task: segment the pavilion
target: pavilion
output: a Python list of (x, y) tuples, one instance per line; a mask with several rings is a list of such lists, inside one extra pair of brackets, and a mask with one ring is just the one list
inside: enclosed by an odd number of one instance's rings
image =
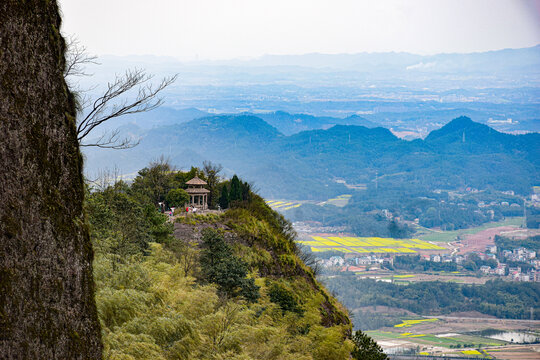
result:
[(208, 209), (208, 194), (210, 191), (203, 187), (208, 184), (203, 180), (196, 176), (185, 183), (189, 186), (186, 190), (190, 197), (189, 205), (187, 206), (198, 208), (204, 210)]

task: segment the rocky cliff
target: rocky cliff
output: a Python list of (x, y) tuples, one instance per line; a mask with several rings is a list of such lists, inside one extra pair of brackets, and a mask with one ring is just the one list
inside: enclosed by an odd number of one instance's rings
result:
[(0, 3), (0, 267), (0, 359), (100, 359), (102, 354), (100, 331), (94, 299), (92, 272), (92, 251), (83, 211), (83, 193), (82, 159), (76, 138), (74, 102), (63, 78), (65, 44), (59, 30), (61, 21), (56, 1), (44, 0), (23, 1), (5, 0)]

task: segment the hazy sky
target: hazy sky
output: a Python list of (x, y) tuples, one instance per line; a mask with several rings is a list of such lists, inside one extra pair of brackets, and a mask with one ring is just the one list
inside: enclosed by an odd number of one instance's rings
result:
[(294, 0), (59, 0), (64, 17), (63, 34), (75, 34), (90, 52), (100, 55), (108, 54), (121, 55), (143, 54), (166, 55), (184, 59), (221, 59), (259, 56), (265, 54), (345, 53), (392, 51), (404, 51), (422, 54), (445, 52), (468, 52), (532, 46), (540, 43), (540, 1), (500, 0)]

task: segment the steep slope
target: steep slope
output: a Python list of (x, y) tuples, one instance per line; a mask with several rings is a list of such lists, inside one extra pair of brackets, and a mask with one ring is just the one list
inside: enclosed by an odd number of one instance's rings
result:
[(84, 194), (81, 157), (75, 131), (75, 108), (72, 94), (68, 90), (63, 76), (65, 44), (60, 34), (60, 17), (56, 1), (35, 0), (31, 1), (1, 1), (0, 6), (0, 135), (0, 239), (0, 359), (101, 359), (101, 347), (100, 331), (94, 298), (94, 286), (92, 276), (92, 250), (83, 210)]
[(318, 323), (326, 327), (343, 326), (344, 335), (350, 333), (351, 324), (346, 312), (315, 278), (313, 270), (307, 267), (301, 259), (302, 255), (294, 241), (295, 234), (291, 224), (286, 221), (281, 215), (271, 209), (259, 196), (252, 194), (252, 200), (226, 212), (220, 217), (201, 216), (193, 218), (180, 218), (181, 221), (175, 224), (175, 236), (183, 241), (188, 242), (201, 237), (201, 231), (206, 228), (216, 228), (225, 233), (225, 238), (233, 247), (238, 255), (247, 262), (251, 270), (258, 278), (266, 283), (265, 288), (269, 288), (269, 282), (277, 281), (286, 284), (298, 297), (303, 304), (309, 304), (315, 308), (314, 316), (318, 317)]
[(141, 175), (130, 185), (120, 182), (105, 189), (94, 191), (89, 195), (87, 205), (93, 240), (96, 249), (95, 272), (98, 312), (103, 329), (106, 358), (155, 359), (205, 359), (348, 360), (353, 348), (367, 350), (351, 341), (352, 326), (346, 311), (316, 279), (314, 271), (303, 262), (309, 258), (301, 254), (294, 241), (295, 234), (291, 224), (265, 204), (263, 199), (252, 193), (246, 193), (246, 198), (235, 203), (233, 208), (217, 214), (179, 216), (174, 223), (174, 237), (168, 217), (158, 213), (147, 196), (157, 191), (166, 195), (170, 186), (177, 187), (186, 173), (173, 173), (164, 169), (160, 177), (160, 188), (140, 186), (155, 179), (147, 173)]

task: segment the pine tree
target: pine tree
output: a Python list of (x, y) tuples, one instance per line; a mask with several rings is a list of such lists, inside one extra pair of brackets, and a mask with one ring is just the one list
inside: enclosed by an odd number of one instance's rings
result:
[(221, 195), (219, 199), (219, 204), (222, 209), (227, 209), (229, 206), (229, 196), (227, 186), (228, 185), (224, 184), (221, 190)]
[(241, 194), (242, 200), (247, 201), (249, 201), (250, 200), (251, 186), (248, 182), (242, 182), (241, 185)]
[(351, 353), (353, 359), (358, 360), (388, 360), (387, 356), (383, 351), (381, 347), (371, 338), (361, 331), (356, 331), (353, 336), (352, 340), (355, 346), (354, 350)]
[(253, 278), (247, 278), (248, 272), (248, 264), (233, 254), (233, 250), (224, 240), (223, 236), (215, 230), (206, 228), (203, 232), (201, 258), (200, 256), (201, 272), (204, 279), (209, 282), (217, 284), (220, 292), (230, 297), (242, 296), (250, 302), (256, 302), (260, 296), (259, 291), (259, 286), (255, 285)]
[(229, 196), (229, 202), (240, 201), (242, 200), (242, 196), (241, 185), (239, 178), (235, 174), (231, 180), (231, 184)]

